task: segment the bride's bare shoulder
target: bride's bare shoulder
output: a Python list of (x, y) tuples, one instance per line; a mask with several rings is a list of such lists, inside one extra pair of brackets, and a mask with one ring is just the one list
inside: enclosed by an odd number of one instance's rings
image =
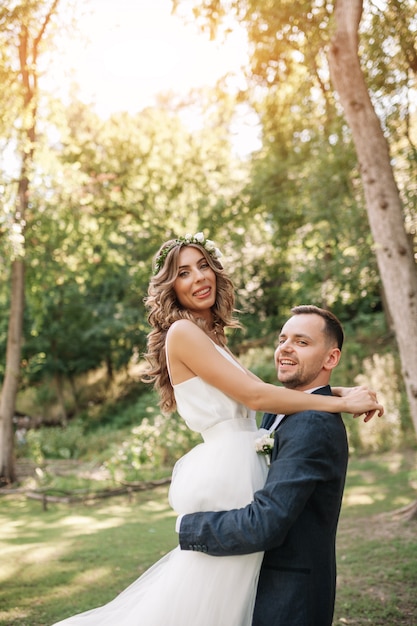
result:
[(169, 329), (167, 334), (167, 338), (169, 338), (170, 343), (175, 342), (181, 342), (189, 340), (196, 340), (206, 338), (207, 336), (202, 329), (197, 326), (193, 321), (185, 319), (181, 319), (174, 322)]
[(193, 332), (194, 328), (198, 328), (196, 324), (190, 320), (186, 319), (181, 319), (174, 322), (170, 327), (167, 334), (170, 336), (186, 333)]

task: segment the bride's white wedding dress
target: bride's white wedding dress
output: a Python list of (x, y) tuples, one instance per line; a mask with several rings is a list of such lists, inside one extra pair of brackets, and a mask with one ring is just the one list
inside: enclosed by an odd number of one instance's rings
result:
[[(200, 552), (182, 551), (177, 547), (154, 565), (112, 601), (103, 606), (58, 622), (55, 626), (250, 626), (256, 592), (258, 576), (263, 554), (259, 553), (244, 556), (212, 557)], [(251, 501), (254, 491), (264, 485), (267, 471), (265, 459), (255, 451), (255, 439), (259, 436), (254, 413), (199, 378), (195, 377), (174, 387), (178, 412), (192, 430), (201, 432), (204, 443), (198, 445), (178, 461), (174, 469), (169, 496), (170, 504), (178, 514), (206, 510), (220, 510), (242, 507)], [(216, 346), (223, 356), (240, 367), (226, 350)]]

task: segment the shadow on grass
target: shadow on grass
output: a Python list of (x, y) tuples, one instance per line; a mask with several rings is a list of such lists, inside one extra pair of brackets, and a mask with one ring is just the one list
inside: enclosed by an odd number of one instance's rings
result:
[(399, 625), (410, 626), (417, 623), (417, 600), (415, 590), (417, 586), (417, 521), (407, 521), (396, 515), (396, 511), (417, 499), (417, 468), (415, 451), (405, 451), (401, 453), (389, 453), (351, 460), (349, 468), (337, 540), (338, 569), (337, 592), (334, 626), (347, 625), (395, 626)]
[(374, 455), (362, 458), (353, 458), (349, 462), (343, 505), (343, 516), (348, 517), (366, 516), (398, 509), (409, 504), (412, 500), (417, 498), (417, 453), (413, 450), (407, 450), (403, 452), (394, 452)]
[[(174, 529), (175, 517), (167, 502), (168, 486), (145, 492), (136, 492), (132, 499), (122, 496), (89, 504), (52, 504), (43, 512), (41, 503), (18, 496), (3, 496), (1, 501), (0, 626), (47, 626), (69, 615), (98, 606), (110, 600), (164, 554), (177, 545), (177, 536)], [(351, 459), (338, 535), (338, 583), (334, 625), (410, 626), (417, 623), (417, 522), (407, 522), (394, 516), (393, 511), (417, 499), (417, 467), (415, 450)]]
[(1, 525), (4, 530), (0, 544), (2, 559), (0, 570), (1, 596), (0, 624), (10, 626), (34, 626), (47, 625), (68, 615), (98, 606), (110, 600), (135, 579), (156, 560), (176, 545), (177, 537), (174, 529), (175, 517), (167, 502), (167, 487), (137, 494), (131, 500), (121, 497), (91, 506), (81, 505), (51, 505), (47, 511), (42, 511), (41, 505), (32, 501), (7, 497), (2, 499)]

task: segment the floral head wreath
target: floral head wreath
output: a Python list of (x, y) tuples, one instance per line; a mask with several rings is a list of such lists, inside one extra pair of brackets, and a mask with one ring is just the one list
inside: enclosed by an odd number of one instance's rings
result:
[(156, 275), (162, 268), (165, 262), (166, 257), (171, 250), (178, 245), (182, 245), (197, 244), (201, 246), (215, 259), (219, 259), (223, 256), (220, 251), (216, 246), (213, 241), (206, 239), (202, 232), (199, 232), (194, 235), (188, 234), (182, 237), (179, 237), (172, 241), (170, 245), (168, 245), (162, 249), (156, 258), (154, 270), (153, 274)]

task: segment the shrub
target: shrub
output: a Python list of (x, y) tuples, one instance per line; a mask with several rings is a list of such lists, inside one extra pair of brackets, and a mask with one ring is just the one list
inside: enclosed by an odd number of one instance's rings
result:
[(179, 457), (186, 453), (197, 443), (202, 440), (200, 435), (190, 430), (182, 419), (177, 416), (166, 417), (159, 415), (152, 420), (145, 417), (139, 426), (133, 428), (128, 438), (118, 447), (116, 451), (104, 465), (116, 480), (133, 480), (139, 476), (142, 469), (151, 467), (156, 470), (165, 467), (172, 467)]
[(74, 421), (64, 428), (60, 427), (55, 427), (43, 428), (36, 430), (29, 430), (26, 434), (24, 445), (20, 447), (20, 455), (33, 460), (40, 465), (44, 459), (78, 459), (87, 449), (82, 425)]

